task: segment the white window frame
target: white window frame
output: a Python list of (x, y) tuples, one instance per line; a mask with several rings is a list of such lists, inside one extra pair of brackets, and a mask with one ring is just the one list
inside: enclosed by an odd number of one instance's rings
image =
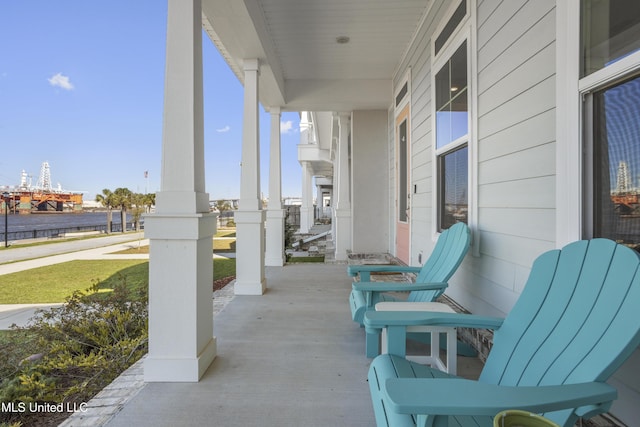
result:
[(557, 66), (556, 77), (556, 246), (561, 247), (573, 241), (588, 237), (592, 224), (588, 224), (584, 217), (590, 215), (584, 210), (588, 204), (584, 180), (585, 168), (583, 155), (591, 130), (586, 128), (584, 121), (585, 107), (583, 100), (593, 92), (640, 69), (640, 52), (636, 52), (608, 66), (580, 79), (580, 0), (567, 0), (556, 3), (556, 62)]
[[(478, 120), (477, 107), (477, 46), (476, 0), (461, 0), (467, 2), (467, 14), (458, 28), (452, 34), (437, 54), (435, 54), (435, 41), (461, 2), (456, 2), (449, 7), (440, 25), (433, 34), (431, 42), (431, 86), (432, 160), (433, 169), (432, 190), (432, 219), (433, 241), (439, 237), (440, 210), (439, 202), (440, 180), (438, 161), (441, 155), (459, 148), (465, 144), (468, 149), (468, 181), (467, 185), (468, 213), (467, 223), (472, 232), (472, 252), (473, 256), (479, 256), (479, 240), (477, 230), (478, 207), (477, 174), (478, 155), (477, 150), (477, 124)], [(467, 42), (467, 81), (468, 131), (466, 135), (440, 148), (436, 148), (436, 111), (435, 100), (436, 96), (435, 77), (438, 72), (465, 41)]]

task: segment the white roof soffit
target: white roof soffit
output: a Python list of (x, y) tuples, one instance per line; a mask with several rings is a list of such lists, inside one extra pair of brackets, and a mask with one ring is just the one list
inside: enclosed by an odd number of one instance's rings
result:
[(260, 80), (260, 101), (265, 106), (279, 106), (288, 111), (348, 111), (356, 109), (387, 109), (392, 97), (392, 78), (431, 1), (424, 0), (203, 0), (203, 25), (206, 31), (238, 78), (243, 83), (243, 59), (257, 58), (261, 61)]
[(203, 0), (202, 7), (202, 15), (203, 27), (206, 32), (236, 76), (244, 85), (244, 76), (243, 65), (245, 59), (260, 59), (260, 68), (259, 97), (264, 106), (284, 106), (284, 83), (282, 79), (282, 73), (278, 69), (274, 54), (270, 59), (263, 47), (264, 38), (261, 40), (250, 18), (244, 1), (239, 0)]

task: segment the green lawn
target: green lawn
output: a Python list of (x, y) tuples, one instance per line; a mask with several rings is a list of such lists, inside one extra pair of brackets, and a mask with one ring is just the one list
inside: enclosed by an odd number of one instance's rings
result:
[(290, 257), (287, 259), (287, 263), (324, 263), (325, 259), (325, 255), (322, 255), (318, 256), (296, 257)]
[(214, 267), (214, 280), (236, 275), (236, 258), (226, 259), (220, 258), (222, 259), (216, 259), (213, 261)]
[[(0, 282), (0, 304), (53, 303), (62, 302), (76, 290), (84, 290), (97, 283), (99, 288), (103, 291), (111, 290), (116, 283), (125, 279), (128, 287), (135, 288), (147, 286), (148, 280), (148, 261), (142, 260), (78, 260), (5, 275)], [(215, 259), (214, 264), (214, 279), (235, 275), (235, 259)]]

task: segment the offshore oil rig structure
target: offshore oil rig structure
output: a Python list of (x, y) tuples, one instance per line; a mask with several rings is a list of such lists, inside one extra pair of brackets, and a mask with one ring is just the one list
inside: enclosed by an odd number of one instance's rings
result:
[(632, 179), (627, 162), (621, 160), (618, 165), (616, 188), (611, 191), (611, 199), (617, 212), (624, 217), (636, 217), (640, 216), (640, 188), (634, 187)]
[(52, 185), (50, 168), (49, 164), (46, 160), (41, 165), (39, 178), (35, 186), (32, 185), (31, 178), (24, 169), (21, 174), (20, 184), (16, 186), (6, 186), (0, 187), (1, 203), (2, 212), (7, 208), (10, 213), (24, 214), (39, 213), (68, 212), (82, 212), (83, 196), (81, 192), (76, 192), (63, 190), (59, 183), (56, 189)]

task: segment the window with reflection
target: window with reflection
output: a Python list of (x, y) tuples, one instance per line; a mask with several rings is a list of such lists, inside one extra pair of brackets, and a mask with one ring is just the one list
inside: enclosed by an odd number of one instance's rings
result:
[(468, 134), (467, 69), (467, 45), (466, 40), (438, 72), (435, 78), (436, 102), (436, 148), (441, 148)]
[(593, 93), (593, 110), (592, 189), (592, 237), (605, 237), (628, 245), (636, 249), (640, 249), (640, 77), (637, 76)]
[(438, 70), (434, 77), (435, 97), (435, 139), (438, 175), (438, 226), (440, 230), (446, 229), (458, 222), (468, 222), (468, 140), (469, 128), (467, 53), (467, 41), (464, 40)]
[[(633, 54), (640, 50), (640, 3), (636, 0), (580, 0), (580, 77), (584, 78), (595, 72), (599, 73), (597, 86), (591, 87), (587, 82), (582, 93), (583, 105), (583, 138), (585, 159), (583, 169), (583, 225), (585, 238), (605, 237), (640, 250), (640, 57)], [(626, 65), (627, 74), (621, 74), (616, 62), (633, 55)]]
[(452, 151), (439, 156), (440, 184), (440, 213), (439, 213), (441, 229), (446, 229), (459, 222), (463, 222), (467, 223), (468, 213), (468, 196), (467, 192), (468, 184), (468, 147), (464, 145)]
[(580, 77), (584, 77), (609, 65), (635, 52), (640, 50), (640, 1), (636, 0), (581, 0), (581, 64)]

